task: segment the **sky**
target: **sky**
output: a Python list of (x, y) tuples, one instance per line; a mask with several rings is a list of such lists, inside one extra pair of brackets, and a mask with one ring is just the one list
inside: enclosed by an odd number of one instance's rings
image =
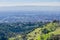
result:
[(25, 3), (21, 2), (22, 3), (18, 2), (14, 3), (16, 2), (11, 2), (7, 3), (9, 2), (3, 2), (5, 3), (0, 2), (0, 7), (5, 6), (60, 6), (60, 2), (44, 2), (34, 3), (36, 2), (32, 3), (26, 3), (24, 2)]
[[(20, 10), (21, 8), (20, 9), (17, 7), (18, 8), (15, 7), (14, 9), (14, 6), (20, 6), (24, 6), (22, 9), (22, 10), (26, 10), (30, 9), (35, 10), (41, 10), (39, 9), (44, 10), (44, 9), (49, 10), (60, 10), (60, 0), (0, 0), (0, 11), (3, 10), (5, 11), (7, 9), (8, 10)], [(55, 7), (48, 8), (50, 7), (47, 8), (43, 7), (45, 8), (40, 8), (42, 7), (38, 8), (37, 7), (33, 8), (35, 7), (25, 8), (25, 6), (53, 6)], [(12, 6), (11, 7), (11, 8), (8, 7)], [(57, 6), (59, 7), (56, 7)]]
[(60, 6), (60, 0), (0, 0), (0, 7), (5, 6), (32, 6), (30, 5), (35, 6)]
[(60, 0), (0, 0), (0, 2), (60, 2)]

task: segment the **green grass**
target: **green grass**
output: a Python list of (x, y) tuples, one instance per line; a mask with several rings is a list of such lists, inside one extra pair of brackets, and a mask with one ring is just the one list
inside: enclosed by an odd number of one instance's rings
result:
[[(47, 40), (47, 38), (49, 38), (53, 35), (51, 34), (60, 34), (60, 31), (57, 31), (60, 30), (60, 28), (58, 29), (58, 24), (56, 23), (51, 23), (53, 22), (50, 23), (46, 25), (45, 24), (43, 28), (38, 28), (33, 31), (27, 35), (31, 35), (29, 36), (31, 37), (27, 36), (28, 40), (30, 39), (37, 40), (35, 39), (40, 40)], [(46, 34), (42, 33), (42, 30), (46, 31), (43, 29), (48, 29), (46, 30), (50, 32)], [(36, 31), (37, 34), (35, 34)], [(58, 30), (55, 29), (57, 28)], [(58, 33), (56, 33), (56, 32), (57, 32)], [(34, 38), (34, 36), (35, 36), (35, 37)]]
[[(37, 28), (31, 32), (27, 34), (26, 38), (28, 39), (26, 40), (46, 40), (52, 36), (52, 34), (56, 35), (60, 34), (60, 28), (58, 24), (59, 23), (55, 23), (51, 22), (51, 23), (46, 24), (48, 25), (43, 25), (43, 28)], [(22, 40), (23, 38), (22, 37), (18, 35), (18, 36), (10, 38), (8, 39), (11, 40), (17, 40), (15, 39), (19, 40)], [(49, 32), (45, 34), (45, 33), (41, 31), (46, 31), (44, 30), (45, 28), (47, 32), (48, 30)]]

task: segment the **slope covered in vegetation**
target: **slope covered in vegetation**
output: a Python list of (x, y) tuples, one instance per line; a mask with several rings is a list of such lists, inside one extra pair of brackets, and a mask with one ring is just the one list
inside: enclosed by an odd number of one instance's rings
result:
[(58, 30), (59, 25), (58, 27), (58, 23), (50, 23), (46, 25), (45, 24), (43, 28), (38, 28), (33, 31), (34, 32), (29, 33), (27, 37), (28, 39), (29, 40), (33, 39), (34, 40), (47, 40), (47, 38), (50, 38), (53, 34), (57, 34), (55, 32), (57, 28)]
[(42, 27), (37, 28), (32, 31), (28, 33), (23, 36), (21, 34), (20, 36), (18, 35), (19, 36), (9, 38), (9, 40), (50, 40), (53, 35), (57, 35), (60, 34), (60, 26), (58, 22), (51, 22), (47, 24), (42, 26)]

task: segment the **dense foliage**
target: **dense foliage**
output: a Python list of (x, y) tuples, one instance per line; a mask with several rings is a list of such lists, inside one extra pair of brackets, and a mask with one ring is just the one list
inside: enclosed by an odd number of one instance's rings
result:
[[(48, 23), (44, 22), (37, 22), (33, 23), (29, 22), (21, 23), (22, 22), (12, 23), (0, 23), (0, 40), (60, 40), (58, 38), (60, 37), (56, 37), (56, 35), (60, 35), (60, 22), (59, 22), (55, 20), (52, 22), (46, 22)], [(57, 39), (54, 39), (55, 38)]]
[[(58, 39), (57, 38), (56, 36), (56, 39), (53, 37), (56, 35), (60, 35), (60, 23), (55, 21), (48, 23), (42, 26), (43, 27), (38, 27), (32, 31), (24, 35), (22, 35), (14, 37), (9, 38), (9, 40), (17, 40), (18, 39), (19, 40), (59, 40), (60, 38)], [(20, 38), (19, 39), (19, 37), (20, 37)]]
[(21, 35), (19, 34), (24, 35), (25, 35), (25, 34), (30, 32), (34, 29), (43, 25), (45, 24), (42, 22), (17, 22), (15, 23), (0, 23), (0, 38), (1, 40), (6, 39), (6, 40), (11, 37), (15, 37), (17, 35)]

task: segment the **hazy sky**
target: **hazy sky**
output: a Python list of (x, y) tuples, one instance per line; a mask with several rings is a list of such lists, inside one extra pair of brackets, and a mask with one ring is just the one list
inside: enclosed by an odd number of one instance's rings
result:
[(0, 0), (0, 6), (22, 6), (31, 5), (36, 6), (34, 5), (39, 6), (60, 6), (60, 0)]
[[(55, 7), (51, 7), (50, 9), (52, 10), (53, 9), (53, 10), (60, 10), (60, 0), (0, 0), (0, 10), (3, 10), (3, 9), (6, 10), (6, 9), (9, 9), (9, 10), (12, 9), (12, 10), (15, 10), (15, 9), (18, 10), (18, 9), (20, 10), (19, 8), (14, 8), (15, 7), (9, 8), (10, 6), (55, 6)], [(36, 7), (36, 8), (33, 7), (29, 9), (33, 9), (34, 10), (34, 9), (40, 9)], [(25, 7), (22, 9), (25, 10)], [(44, 9), (43, 8), (42, 9), (40, 8), (42, 10), (43, 9), (44, 10), (45, 8)], [(3, 7), (6, 7), (6, 8), (3, 8)], [(29, 8), (26, 8), (28, 10)], [(46, 8), (48, 10), (49, 8)], [(58, 6), (57, 8), (56, 6)], [(9, 7), (8, 6), (9, 6)], [(8, 7), (8, 8), (7, 7)]]
[(0, 2), (60, 2), (60, 0), (0, 0)]

